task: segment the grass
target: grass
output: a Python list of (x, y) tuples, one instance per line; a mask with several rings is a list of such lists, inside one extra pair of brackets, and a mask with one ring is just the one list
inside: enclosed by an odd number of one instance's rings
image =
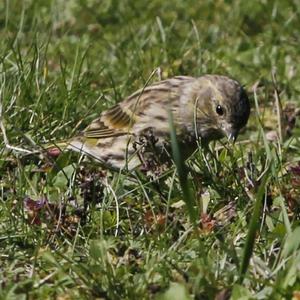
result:
[[(185, 1), (49, 0), (5, 0), (0, 3), (0, 93), (1, 100), (0, 197), (0, 299), (225, 299), (228, 294), (233, 299), (300, 299), (299, 266), (300, 262), (299, 213), (300, 182), (298, 109), (300, 99), (299, 46), (300, 11), (296, 1)], [(152, 81), (177, 75), (199, 76), (205, 73), (220, 73), (236, 78), (244, 84), (252, 100), (251, 120), (234, 146), (223, 143), (211, 144), (207, 151), (201, 150), (187, 162), (190, 171), (177, 175), (175, 166), (152, 177), (137, 173), (128, 176), (103, 170), (100, 166), (75, 154), (65, 153), (58, 158), (25, 154), (51, 142), (58, 142), (72, 136), (102, 112), (145, 84), (154, 72)], [(197, 211), (196, 225), (189, 219)], [(283, 137), (279, 141), (272, 139), (275, 133)], [(188, 201), (190, 197), (196, 204), (196, 208)], [(276, 110), (281, 102), (283, 111)]]

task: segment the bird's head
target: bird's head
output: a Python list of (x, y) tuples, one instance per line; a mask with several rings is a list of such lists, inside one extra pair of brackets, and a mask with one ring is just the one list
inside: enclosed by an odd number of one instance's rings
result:
[(236, 81), (226, 76), (212, 75), (207, 75), (200, 78), (203, 81), (198, 95), (197, 116), (197, 130), (202, 138), (210, 140), (217, 139), (227, 135), (229, 140), (235, 141), (239, 132), (246, 124), (248, 120), (250, 112), (250, 103), (244, 88)]

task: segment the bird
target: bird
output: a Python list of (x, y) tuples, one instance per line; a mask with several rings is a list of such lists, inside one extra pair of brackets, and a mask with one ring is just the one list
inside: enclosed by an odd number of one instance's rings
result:
[(183, 76), (178, 76), (153, 83), (140, 89), (114, 106), (104, 111), (81, 132), (67, 141), (66, 148), (87, 155), (100, 162), (104, 167), (114, 170), (126, 170), (130, 171), (142, 166), (155, 157), (163, 161), (170, 158), (171, 143), (170, 132), (174, 129), (179, 146), (187, 153), (184, 159), (196, 150), (199, 140), (208, 143), (213, 140), (218, 140), (225, 136), (230, 140), (235, 141), (239, 132), (247, 123), (250, 112), (250, 103), (245, 89), (237, 80), (221, 75), (207, 74), (199, 77)]

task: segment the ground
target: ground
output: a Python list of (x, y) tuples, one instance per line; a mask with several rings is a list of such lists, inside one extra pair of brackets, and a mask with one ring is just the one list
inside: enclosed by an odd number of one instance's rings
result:
[[(1, 127), (0, 170), (0, 299), (229, 299), (280, 299), (300, 299), (300, 243), (299, 210), (300, 188), (299, 140), (300, 74), (299, 66), (300, 10), (297, 1), (241, 1), (81, 0), (8, 0), (0, 2), (0, 123)], [(245, 86), (251, 101), (251, 116), (246, 128), (233, 146), (224, 141), (211, 144), (209, 150), (201, 148), (188, 162), (188, 172), (183, 172), (181, 163), (152, 173), (138, 172), (123, 174), (103, 169), (99, 164), (75, 154), (41, 151), (45, 145), (65, 140), (81, 130), (101, 112), (143, 86), (147, 82), (178, 75), (199, 76), (206, 73), (224, 74), (237, 79)]]

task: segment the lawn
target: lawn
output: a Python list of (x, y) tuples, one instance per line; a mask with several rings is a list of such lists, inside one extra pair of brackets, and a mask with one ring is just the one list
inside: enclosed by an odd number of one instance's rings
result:
[[(298, 117), (300, 110), (300, 6), (297, 0), (210, 1), (175, 0), (171, 1), (153, 0), (2, 0), (0, 7), (0, 299), (223, 299), (300, 299), (300, 155), (300, 134)], [(106, 170), (96, 162), (75, 153), (65, 152), (58, 156), (43, 150), (47, 145), (65, 140), (79, 132), (105, 109), (117, 103), (145, 84), (178, 75), (200, 76), (207, 73), (222, 74), (238, 79), (248, 92), (251, 103), (251, 119), (233, 146), (225, 141), (211, 143), (208, 150), (200, 148), (187, 162), (189, 172), (182, 174), (178, 165), (152, 173), (139, 172), (121, 173)]]

